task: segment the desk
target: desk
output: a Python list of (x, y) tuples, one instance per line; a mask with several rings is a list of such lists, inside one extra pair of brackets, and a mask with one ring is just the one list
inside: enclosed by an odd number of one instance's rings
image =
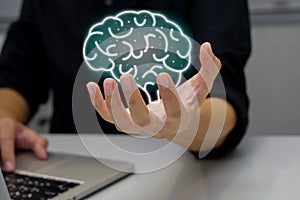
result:
[[(88, 198), (90, 200), (112, 200), (116, 199), (151, 200), (155, 199), (164, 200), (181, 200), (185, 199), (194, 200), (268, 200), (275, 200), (298, 199), (299, 195), (300, 171), (300, 137), (294, 136), (248, 136), (243, 141), (236, 152), (225, 158), (217, 160), (196, 160), (188, 151), (173, 164), (161, 170), (155, 172), (143, 174), (134, 174), (102, 190)], [(49, 140), (50, 143), (49, 150), (84, 155), (89, 155), (77, 136), (63, 135), (45, 135)], [(114, 136), (110, 137), (123, 138), (125, 143), (130, 143), (130, 137)], [(99, 144), (99, 151), (101, 151), (101, 141)]]

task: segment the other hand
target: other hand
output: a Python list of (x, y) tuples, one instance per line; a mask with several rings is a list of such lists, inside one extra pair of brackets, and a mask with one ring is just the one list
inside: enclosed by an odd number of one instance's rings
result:
[(0, 118), (0, 146), (2, 163), (4, 171), (10, 172), (14, 171), (16, 167), (15, 148), (25, 150), (32, 150), (37, 157), (41, 159), (46, 159), (47, 157), (46, 149), (48, 144), (47, 140), (32, 130), (20, 123), (11, 118), (7, 118), (3, 117), (4, 118)]

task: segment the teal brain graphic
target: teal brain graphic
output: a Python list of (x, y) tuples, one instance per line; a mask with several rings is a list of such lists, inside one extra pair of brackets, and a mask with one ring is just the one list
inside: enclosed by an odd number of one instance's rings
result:
[(144, 10), (140, 11), (125, 11), (120, 13), (115, 16), (110, 16), (98, 23), (92, 26), (84, 43), (83, 54), (85, 60), (87, 64), (92, 70), (97, 71), (109, 72), (118, 82), (121, 75), (127, 73), (133, 75), (136, 80), (138, 87), (146, 93), (150, 102), (151, 102), (150, 92), (156, 91), (159, 96), (156, 81), (156, 77), (159, 73), (164, 72), (170, 74), (176, 86), (180, 84), (182, 77), (182, 73), (187, 70), (190, 65), (191, 59), (191, 42), (178, 25), (165, 17), (164, 15)]

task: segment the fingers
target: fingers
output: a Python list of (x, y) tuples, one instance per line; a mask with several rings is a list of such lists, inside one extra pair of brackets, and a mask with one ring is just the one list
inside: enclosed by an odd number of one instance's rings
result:
[(157, 78), (158, 86), (163, 103), (167, 118), (165, 124), (163, 128), (157, 136), (157, 137), (162, 138), (166, 137), (166, 135), (171, 134), (176, 134), (179, 129), (181, 121), (182, 112), (182, 108), (180, 99), (178, 97), (176, 89), (174, 84), (170, 76), (166, 73), (160, 73)]
[(34, 145), (32, 150), (33, 150), (36, 156), (41, 159), (46, 159), (47, 157), (47, 152), (46, 150), (48, 146), (48, 141), (44, 138), (39, 136), (36, 141), (35, 145)]
[(22, 149), (29, 149), (33, 151), (36, 156), (40, 159), (46, 159), (47, 157), (47, 152), (46, 150), (48, 146), (48, 141), (44, 138), (34, 131), (21, 124), (18, 124), (17, 126), (16, 139), (15, 143), (17, 148)]
[(200, 49), (200, 56), (199, 54), (201, 64), (201, 68), (199, 72), (194, 76), (190, 79), (190, 81), (191, 85), (196, 93), (199, 100), (202, 101), (207, 96), (213, 85), (215, 79), (218, 74), (221, 67), (221, 63), (219, 59), (213, 54), (212, 49), (210, 43), (207, 42), (203, 44), (202, 45)]
[(123, 92), (130, 111), (132, 120), (138, 125), (142, 127), (149, 125), (151, 121), (148, 108), (145, 103), (133, 77), (129, 74), (124, 74), (121, 78), (120, 80)]
[(160, 73), (157, 78), (158, 86), (165, 110), (168, 118), (177, 118), (181, 116), (181, 112), (180, 101), (178, 97), (177, 96), (177, 92), (174, 84), (170, 76), (166, 73)]
[(15, 148), (24, 149), (29, 149), (33, 151), (38, 158), (43, 159), (47, 159), (47, 153), (46, 151), (48, 144), (47, 140), (39, 135), (35, 132), (21, 124), (12, 119), (8, 118), (0, 119), (0, 143), (1, 155), (2, 161), (4, 165), (4, 170), (10, 172), (14, 171), (16, 166), (15, 153)]
[(131, 133), (133, 131), (134, 125), (129, 114), (126, 110), (122, 102), (118, 88), (117, 84), (116, 84), (115, 80), (109, 78), (104, 81), (104, 87), (106, 103), (109, 112), (112, 117), (117, 128), (118, 129), (122, 131), (127, 133)]
[(104, 80), (104, 86), (105, 100), (106, 106), (111, 116), (112, 116), (112, 105), (111, 103), (112, 95), (114, 91), (117, 86), (116, 82), (114, 82), (116, 81), (110, 78), (108, 78)]
[(4, 118), (6, 119), (1, 119), (0, 126), (0, 141), (1, 155), (3, 166), (5, 171), (10, 172), (14, 171), (16, 163), (15, 162), (15, 148), (14, 144), (15, 140), (15, 129), (16, 129), (14, 121), (10, 119), (8, 119)]
[(102, 94), (100, 89), (98, 85), (96, 83), (92, 82), (91, 82), (87, 84), (87, 88), (89, 93), (92, 104), (97, 111), (103, 119), (109, 122), (113, 123), (113, 120), (111, 115), (108, 109), (105, 101)]

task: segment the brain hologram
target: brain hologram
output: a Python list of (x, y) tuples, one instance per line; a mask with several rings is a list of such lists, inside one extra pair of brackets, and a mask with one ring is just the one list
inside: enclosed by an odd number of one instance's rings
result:
[(149, 102), (153, 101), (149, 92), (156, 92), (158, 99), (159, 95), (156, 83), (156, 78), (159, 73), (164, 72), (169, 73), (177, 87), (182, 79), (182, 73), (188, 69), (191, 63), (191, 51), (192, 47), (190, 39), (184, 34), (179, 26), (161, 14), (143, 10), (141, 11), (125, 11), (120, 13), (115, 16), (110, 16), (92, 26), (84, 43), (83, 50), (83, 56), (89, 68), (95, 71), (101, 71), (110, 73), (118, 82), (122, 74), (130, 73), (135, 79), (139, 88), (144, 91), (148, 98)]

